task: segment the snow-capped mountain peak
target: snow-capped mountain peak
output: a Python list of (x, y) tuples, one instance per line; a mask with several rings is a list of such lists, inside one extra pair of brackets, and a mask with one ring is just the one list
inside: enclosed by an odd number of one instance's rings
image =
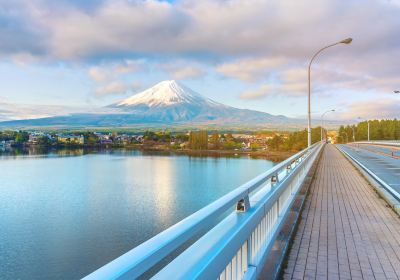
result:
[(245, 120), (250, 122), (267, 121), (274, 117), (266, 113), (235, 108), (212, 100), (201, 95), (180, 83), (172, 80), (163, 81), (146, 90), (136, 94), (121, 101), (107, 106), (118, 110), (121, 113), (115, 117), (120, 118), (123, 123), (129, 122), (146, 123), (173, 123), (196, 122), (242, 122)]
[(192, 104), (207, 103), (217, 103), (203, 97), (199, 94), (179, 83), (174, 80), (166, 80), (168, 81), (163, 81), (148, 89), (123, 100), (115, 104), (116, 107), (128, 107), (140, 105), (145, 105), (149, 107), (169, 106), (186, 103)]

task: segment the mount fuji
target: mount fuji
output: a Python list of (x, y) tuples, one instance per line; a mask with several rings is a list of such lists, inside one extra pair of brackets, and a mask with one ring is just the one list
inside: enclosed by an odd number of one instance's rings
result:
[(240, 109), (225, 105), (205, 97), (176, 81), (171, 80), (169, 81), (163, 81), (144, 91), (103, 108), (104, 113), (88, 114), (73, 114), (66, 116), (59, 116), (36, 119), (9, 121), (0, 123), (0, 126), (116, 126), (130, 126), (140, 124), (152, 124), (177, 125), (181, 124), (196, 125), (209, 125), (232, 126), (242, 125), (251, 126), (286, 126), (289, 124), (297, 124), (299, 120), (288, 118), (284, 116), (276, 116), (263, 112), (245, 109)]
[(282, 122), (290, 120), (286, 117), (282, 116), (275, 116), (262, 112), (231, 107), (205, 97), (185, 86), (173, 80), (161, 82), (150, 88), (142, 92), (109, 106), (111, 108), (117, 108), (128, 113), (141, 116), (146, 120), (161, 122), (180, 122), (213, 123), (228, 122), (235, 123), (270, 122)]

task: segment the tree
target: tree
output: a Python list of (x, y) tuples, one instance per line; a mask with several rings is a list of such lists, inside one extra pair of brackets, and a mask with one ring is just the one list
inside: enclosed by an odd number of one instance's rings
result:
[(17, 144), (21, 144), (27, 141), (28, 141), (29, 137), (29, 134), (28, 133), (23, 131), (20, 131), (16, 133), (15, 137), (15, 141)]
[(214, 149), (219, 149), (220, 147), (220, 137), (218, 133), (219, 132), (213, 132), (212, 136), (211, 134), (210, 145), (211, 143)]
[(275, 136), (267, 141), (267, 147), (273, 150), (280, 150), (280, 149), (284, 142), (283, 137), (280, 135), (276, 134)]
[(192, 149), (199, 150), (203, 150), (208, 149), (208, 132), (206, 131), (191, 131), (189, 135), (189, 148)]

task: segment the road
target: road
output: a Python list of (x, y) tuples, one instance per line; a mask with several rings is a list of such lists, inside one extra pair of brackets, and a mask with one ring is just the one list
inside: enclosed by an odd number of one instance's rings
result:
[[(398, 193), (400, 194), (400, 156), (400, 150), (389, 147), (369, 145), (362, 144), (364, 145), (337, 145), (341, 148), (347, 152), (358, 161), (371, 171), (382, 180)], [(392, 150), (393, 152), (394, 158), (392, 155)]]

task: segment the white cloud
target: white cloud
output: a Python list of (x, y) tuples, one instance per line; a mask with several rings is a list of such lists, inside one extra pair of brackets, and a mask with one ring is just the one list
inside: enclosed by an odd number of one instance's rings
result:
[(242, 59), (231, 62), (224, 63), (217, 66), (217, 71), (224, 74), (226, 76), (236, 78), (245, 81), (255, 81), (263, 78), (267, 78), (269, 73), (281, 66), (286, 61), (281, 57), (266, 57), (262, 58), (252, 58)]
[(196, 78), (201, 77), (205, 75), (205, 72), (200, 64), (195, 62), (183, 60), (177, 60), (179, 61), (170, 62), (163, 64), (159, 65), (161, 69), (167, 72), (170, 77), (177, 80), (181, 80), (187, 78)]
[(122, 95), (136, 90), (140, 88), (141, 84), (137, 82), (136, 82), (129, 84), (119, 81), (112, 81), (96, 88), (95, 93), (96, 97), (103, 97), (107, 95)]
[(109, 77), (108, 72), (103, 69), (99, 67), (91, 67), (88, 72), (89, 76), (93, 79), (98, 82), (102, 82), (106, 81)]
[(117, 78), (123, 75), (132, 74), (140, 70), (146, 69), (145, 63), (143, 59), (139, 59), (137, 60), (124, 60), (116, 62), (104, 63), (94, 66), (90, 67), (88, 71), (89, 76), (94, 80), (98, 82), (103, 82), (112, 80)]
[[(323, 52), (313, 64), (312, 81), (313, 92), (326, 92), (331, 90), (372, 91), (383, 93), (390, 93), (399, 86), (400, 65), (396, 58), (400, 57), (400, 37), (396, 36), (400, 25), (400, 7), (398, 0), (367, 0), (363, 1), (351, 0), (346, 1), (326, 0), (317, 1), (309, 0), (290, 1), (240, 0), (219, 1), (211, 0), (183, 0), (179, 1), (133, 0), (72, 1), (28, 0), (1, 1), (0, 22), (5, 22), (0, 27), (0, 55), (2, 59), (11, 60), (21, 64), (46, 62), (86, 63), (94, 67), (88, 73), (97, 84), (99, 92), (111, 92), (107, 89), (116, 88), (121, 76), (143, 71), (149, 61), (157, 65), (166, 60), (172, 65), (164, 69), (172, 78), (180, 79), (201, 77), (211, 67), (224, 76), (249, 82), (270, 83), (268, 88), (260, 88), (241, 96), (262, 98), (269, 94), (277, 94), (291, 96), (305, 96), (307, 89), (306, 69), (308, 61), (317, 50), (326, 45), (350, 36), (355, 37), (352, 45), (340, 45)], [(174, 63), (183, 60), (197, 61), (201, 66), (192, 63), (173, 67)], [(135, 64), (138, 59), (144, 63)]]
[(384, 99), (380, 99), (361, 101), (345, 105), (344, 112), (340, 114), (340, 117), (344, 119), (355, 119), (359, 117), (371, 119), (400, 118), (400, 104), (399, 99), (389, 98)]
[(41, 118), (47, 117), (68, 115), (74, 113), (117, 113), (119, 112), (112, 109), (104, 108), (67, 106), (47, 105), (18, 104), (13, 104), (0, 101), (0, 121)]
[(273, 89), (274, 88), (270, 85), (262, 85), (262, 86), (254, 90), (250, 90), (242, 92), (239, 97), (242, 99), (252, 100), (257, 99), (261, 99), (265, 97), (270, 94)]
[(121, 94), (125, 94), (129, 92), (137, 89), (141, 86), (139, 82), (135, 81), (130, 83), (125, 81), (122, 81), (121, 77), (128, 76), (128, 80), (132, 80), (132, 75), (140, 69), (144, 69), (146, 68), (144, 60), (138, 59), (140, 60), (125, 60), (117, 62), (105, 63), (90, 67), (88, 70), (88, 75), (97, 83), (96, 88), (94, 92), (95, 96), (99, 97), (103, 97), (109, 95)]
[(121, 94), (125, 93), (128, 89), (128, 87), (124, 84), (121, 82), (117, 81), (113, 81), (113, 82), (107, 84), (96, 89), (96, 92), (95, 92), (97, 96), (102, 96), (110, 94)]

